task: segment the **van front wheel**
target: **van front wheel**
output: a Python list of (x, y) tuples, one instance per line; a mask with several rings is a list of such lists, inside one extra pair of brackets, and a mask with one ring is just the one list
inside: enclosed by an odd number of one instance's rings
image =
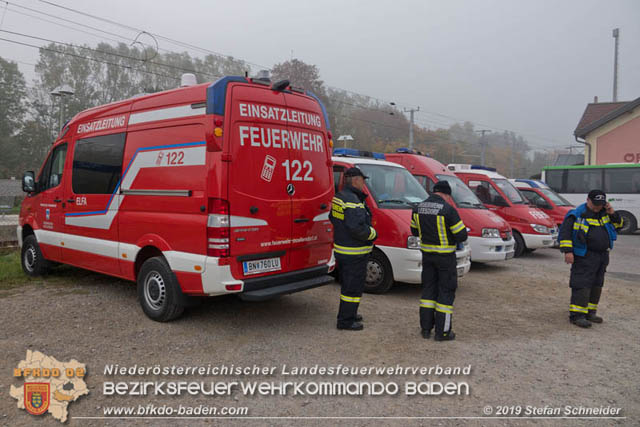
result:
[(144, 261), (137, 278), (137, 291), (141, 306), (145, 314), (154, 321), (165, 322), (178, 318), (184, 312), (184, 307), (180, 302), (180, 292), (178, 288), (179, 285), (176, 277), (163, 257), (154, 257)]
[(364, 291), (368, 293), (381, 294), (386, 293), (393, 285), (393, 275), (391, 265), (384, 254), (379, 250), (374, 250), (371, 254), (368, 263)]
[(47, 274), (51, 267), (51, 263), (45, 259), (41, 251), (36, 238), (34, 235), (29, 235), (24, 240), (21, 251), (21, 265), (24, 272), (30, 276), (39, 276)]

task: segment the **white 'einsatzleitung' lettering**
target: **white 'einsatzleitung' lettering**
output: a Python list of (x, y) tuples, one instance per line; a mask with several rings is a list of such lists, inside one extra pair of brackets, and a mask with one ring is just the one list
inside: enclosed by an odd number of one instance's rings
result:
[(241, 117), (252, 118), (260, 118), (265, 120), (276, 121), (314, 126), (318, 128), (322, 128), (322, 122), (320, 116), (317, 114), (301, 111), (265, 105), (250, 104), (244, 103), (239, 103), (239, 113)]

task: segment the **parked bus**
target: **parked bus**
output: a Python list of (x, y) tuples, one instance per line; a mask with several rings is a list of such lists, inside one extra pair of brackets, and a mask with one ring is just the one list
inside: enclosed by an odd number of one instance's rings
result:
[(566, 166), (550, 166), (542, 169), (542, 179), (551, 188), (576, 206), (586, 202), (588, 192), (593, 189), (602, 189), (607, 195), (607, 199), (620, 214), (623, 220), (623, 226), (619, 233), (624, 234), (630, 234), (636, 231), (640, 214), (640, 164), (612, 164), (608, 165)]

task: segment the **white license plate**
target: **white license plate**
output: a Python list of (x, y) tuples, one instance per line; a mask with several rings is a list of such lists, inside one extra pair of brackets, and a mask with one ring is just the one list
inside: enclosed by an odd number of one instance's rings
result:
[(243, 262), (243, 270), (245, 275), (248, 275), (281, 270), (281, 266), (280, 257), (270, 258), (258, 260), (251, 261), (247, 261)]
[(514, 253), (513, 251), (511, 252), (506, 253), (506, 259), (509, 259), (514, 258), (515, 251)]

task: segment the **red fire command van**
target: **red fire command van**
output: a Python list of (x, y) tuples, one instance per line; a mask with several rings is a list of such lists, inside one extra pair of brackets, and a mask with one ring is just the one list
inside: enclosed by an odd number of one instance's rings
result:
[(195, 296), (237, 293), (246, 300), (261, 300), (318, 286), (333, 281), (328, 274), (335, 266), (332, 255), (332, 228), (328, 218), (333, 189), (330, 140), (326, 111), (315, 95), (290, 86), (287, 81), (271, 84), (268, 80), (226, 76), (212, 84), (200, 84), (134, 98), (90, 109), (77, 115), (63, 127), (39, 173), (26, 172), (22, 188), (29, 193), (22, 205), (17, 233), (22, 249), (22, 266), (29, 275), (43, 274), (54, 261), (136, 281), (143, 311), (153, 320), (166, 321), (178, 317)]
[(537, 208), (531, 207), (519, 191), (503, 176), (497, 173), (495, 169), (475, 165), (451, 164), (446, 167), (460, 177), (484, 204), (488, 208), (499, 215), (508, 222), (512, 229), (515, 242), (515, 257), (520, 256), (526, 250), (534, 250), (540, 248), (553, 247), (557, 240), (557, 228), (549, 216)]
[(559, 228), (562, 223), (567, 213), (575, 206), (551, 189), (544, 183), (540, 181), (527, 179), (509, 179), (525, 197), (530, 204), (547, 213)]
[(471, 248), (471, 261), (478, 262), (485, 262), (500, 261), (513, 258), (515, 245), (510, 226), (505, 220), (485, 207), (465, 184), (441, 163), (430, 157), (404, 148), (392, 153), (384, 154), (387, 160), (403, 165), (424, 186), (427, 191), (431, 191), (435, 183), (441, 180), (448, 181), (452, 189), (452, 199), (461, 218), (467, 227), (469, 236), (468, 240)]
[[(334, 150), (333, 169), (336, 192), (340, 191), (344, 185), (344, 172), (351, 167), (358, 167), (369, 177), (366, 181), (367, 204), (372, 212), (372, 224), (379, 234), (368, 263), (365, 291), (373, 293), (383, 293), (389, 290), (396, 281), (417, 284), (421, 284), (422, 258), (419, 238), (412, 235), (410, 230), (411, 210), (414, 204), (425, 200), (428, 196), (427, 192), (411, 174), (402, 166), (384, 160), (384, 154), (342, 148)], [(458, 278), (464, 276), (470, 269), (470, 250), (466, 241), (456, 252)]]

